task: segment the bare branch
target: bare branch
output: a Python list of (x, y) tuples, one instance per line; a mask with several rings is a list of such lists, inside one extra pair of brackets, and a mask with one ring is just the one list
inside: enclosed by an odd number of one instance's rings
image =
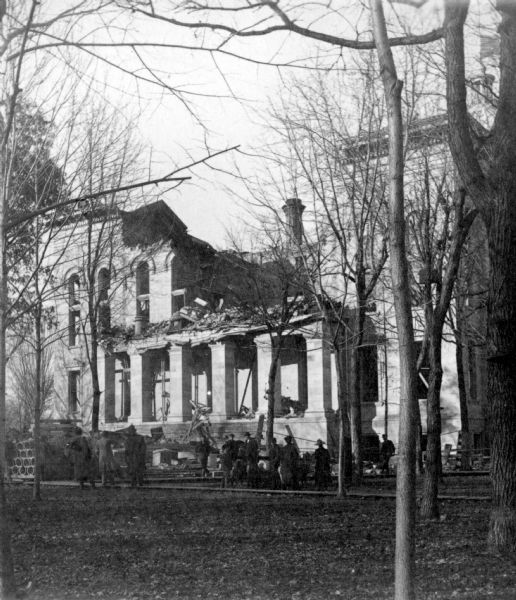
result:
[(216, 152), (175, 170), (164, 176), (158, 178), (117, 187), (87, 194), (54, 204), (46, 206), (41, 208), (19, 216), (15, 219), (10, 220), (6, 225), (7, 231), (20, 224), (35, 217), (72, 204), (76, 204), (83, 201), (96, 199), (102, 197), (151, 185), (156, 185), (160, 183), (176, 182), (181, 183), (192, 178), (190, 176), (182, 177), (172, 177), (177, 173), (206, 162), (211, 159), (224, 153), (237, 149), (238, 145), (233, 147)]
[[(291, 32), (301, 36), (323, 42), (337, 47), (361, 50), (370, 50), (376, 48), (374, 40), (364, 41), (349, 39), (300, 26), (285, 13), (280, 8), (277, 2), (266, 0), (253, 4), (252, 8), (269, 8), (283, 23), (257, 29), (251, 28), (240, 29), (226, 24), (206, 21), (190, 22), (184, 21), (149, 11), (135, 5), (131, 7), (134, 12), (180, 27), (190, 29), (205, 29), (227, 33), (231, 36), (245, 38), (265, 36), (277, 32)], [(391, 46), (405, 46), (431, 43), (443, 37), (443, 28), (438, 28), (424, 34), (417, 34), (391, 38), (389, 42)], [(196, 10), (220, 11), (220, 8), (197, 5)], [(226, 8), (226, 12), (236, 12), (236, 8)]]

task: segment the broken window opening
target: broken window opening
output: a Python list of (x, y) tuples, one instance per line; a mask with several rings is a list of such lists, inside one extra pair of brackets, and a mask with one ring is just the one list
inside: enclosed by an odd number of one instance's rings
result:
[(169, 390), (170, 382), (170, 374), (169, 355), (167, 351), (162, 351), (153, 356), (151, 366), (152, 371), (151, 410), (151, 419), (156, 421), (159, 420), (163, 422), (167, 422), (170, 409), (170, 394)]
[(76, 370), (68, 371), (68, 412), (73, 416), (78, 413), (80, 404), (79, 399), (79, 385), (80, 371)]
[(116, 385), (115, 390), (115, 419), (118, 421), (127, 421), (127, 420), (131, 413), (131, 384), (130, 359), (128, 355), (121, 354), (117, 356), (115, 366), (115, 381)]
[(150, 283), (149, 266), (147, 262), (141, 262), (136, 269), (136, 318), (145, 323), (149, 323), (150, 309)]

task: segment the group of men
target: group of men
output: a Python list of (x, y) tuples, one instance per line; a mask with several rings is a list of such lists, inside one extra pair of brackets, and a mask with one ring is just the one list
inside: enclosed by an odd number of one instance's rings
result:
[[(84, 435), (82, 429), (77, 427), (74, 432), (74, 436), (66, 446), (65, 452), (70, 459), (73, 465), (75, 479), (83, 489), (88, 482), (94, 489), (96, 478), (100, 476), (102, 486), (114, 485), (116, 476), (120, 474), (120, 467), (113, 454), (113, 443), (108, 432), (105, 431), (89, 438)], [(146, 445), (144, 437), (138, 434), (134, 426), (130, 425), (125, 434), (124, 438), (126, 464), (132, 487), (142, 486), (146, 459)]]
[[(277, 444), (277, 439), (273, 437), (267, 456), (260, 457), (260, 443), (263, 436), (252, 437), (250, 433), (246, 432), (242, 441), (235, 440), (233, 434), (226, 435), (222, 449), (220, 461), (223, 476), (221, 484), (225, 487), (246, 482), (248, 487), (265, 487), (275, 489), (299, 489), (300, 485), (306, 481), (312, 458), (308, 453), (301, 458), (292, 436), (288, 435), (284, 438), (285, 445), (281, 446)], [(331, 470), (330, 455), (322, 440), (318, 440), (316, 450), (314, 454), (315, 464), (315, 485), (317, 489), (326, 489), (331, 482)]]

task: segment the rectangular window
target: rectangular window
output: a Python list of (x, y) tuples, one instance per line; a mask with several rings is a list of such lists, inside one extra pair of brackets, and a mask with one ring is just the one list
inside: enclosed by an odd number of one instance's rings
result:
[(172, 314), (176, 313), (184, 307), (186, 303), (186, 289), (179, 289), (172, 292)]
[(78, 411), (80, 403), (79, 402), (79, 383), (80, 371), (69, 371), (68, 376), (68, 409), (70, 414), (74, 414)]

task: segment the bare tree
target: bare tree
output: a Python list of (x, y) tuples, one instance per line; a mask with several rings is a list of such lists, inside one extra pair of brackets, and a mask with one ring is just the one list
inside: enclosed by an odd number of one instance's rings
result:
[[(364, 346), (367, 312), (374, 297), (374, 290), (387, 258), (387, 233), (381, 140), (383, 102), (377, 97), (373, 84), (374, 70), (371, 64), (357, 64), (358, 75), (353, 78), (338, 76), (299, 81), (289, 86), (294, 98), (284, 102), (275, 115), (274, 127), (283, 143), (289, 150), (289, 156), (282, 156), (275, 143), (270, 151), (281, 170), (291, 170), (297, 192), (310, 200), (310, 243), (306, 239), (298, 251), (306, 256), (307, 272), (315, 274), (311, 281), (315, 297), (321, 298), (321, 308), (330, 320), (338, 323), (333, 346), (339, 359), (344, 360), (337, 371), (339, 389), (347, 391), (346, 411), (349, 416), (353, 465), (353, 482), (358, 485), (362, 475), (362, 436), (361, 405), (365, 394), (364, 369)], [(364, 93), (343, 108), (338, 91), (347, 85), (353, 85)], [(349, 356), (339, 356), (344, 337)], [(353, 309), (343, 310), (345, 301), (352, 304)]]
[[(471, 131), (466, 101), (467, 85), (464, 58), (464, 27), (470, 3), (448, 0), (445, 4), (444, 25), (427, 32), (392, 37), (385, 40), (385, 46), (419, 44), (436, 40), (444, 35), (446, 42), (445, 54), (450, 145), (462, 184), (478, 210), (487, 228), (491, 269), (489, 296), (488, 393), (493, 400), (493, 449), (492, 472), (494, 499), (489, 538), (494, 547), (507, 551), (514, 549), (516, 536), (515, 480), (513, 476), (516, 464), (515, 423), (516, 404), (514, 400), (515, 344), (514, 314), (516, 286), (510, 272), (516, 253), (514, 203), (510, 201), (514, 194), (514, 170), (516, 139), (511, 133), (514, 108), (516, 71), (513, 64), (516, 59), (516, 13), (513, 3), (500, 0), (495, 7), (501, 21), (500, 36), (501, 47), (500, 76), (500, 89), (493, 129), (488, 136), (479, 136)], [(242, 40), (279, 31), (291, 32), (340, 48), (371, 49), (376, 44), (368, 39), (345, 38), (321, 31), (277, 3), (261, 1), (228, 6), (207, 2), (179, 2), (174, 6), (183, 11), (187, 8), (197, 17), (190, 21), (173, 14), (155, 10), (152, 2), (130, 2), (134, 10), (149, 17), (194, 30), (205, 27), (214, 31), (227, 41), (231, 38)], [(241, 15), (248, 17), (244, 26), (234, 20)], [(392, 69), (388, 69), (383, 76), (395, 77)], [(411, 359), (404, 367), (413, 368)], [(232, 20), (223, 19), (229, 14)], [(396, 86), (390, 92), (397, 93)], [(379, 3), (372, 8), (380, 8)]]
[(501, 551), (510, 552), (516, 548), (516, 482), (513, 475), (516, 468), (516, 410), (515, 391), (516, 355), (514, 351), (516, 336), (515, 322), (516, 284), (512, 272), (512, 266), (516, 257), (516, 216), (513, 199), (516, 188), (516, 179), (513, 166), (516, 158), (516, 139), (512, 126), (514, 110), (516, 82), (516, 11), (513, 3), (499, 1), (496, 5), (500, 18), (500, 88), (493, 128), (485, 138), (476, 136), (471, 130), (468, 119), (464, 57), (464, 24), (468, 13), (469, 3), (446, 2), (445, 27), (447, 92), (451, 150), (462, 182), (486, 226), (489, 250), (490, 270), (488, 297), (488, 395), (491, 400), (492, 453), (491, 472), (493, 487), (493, 508), (490, 521), (489, 538), (491, 545)]
[[(270, 448), (274, 434), (274, 423), (279, 400), (276, 382), (288, 335), (299, 327), (294, 318), (305, 311), (311, 304), (306, 268), (293, 251), (290, 237), (285, 235), (280, 223), (273, 212), (273, 218), (263, 216), (259, 226), (262, 234), (255, 236), (255, 250), (251, 253), (247, 252), (243, 253), (237, 240), (233, 237), (234, 245), (237, 250), (231, 261), (236, 273), (240, 274), (240, 284), (230, 283), (230, 289), (237, 302), (253, 322), (264, 327), (267, 333), (271, 349), (271, 358), (268, 370), (267, 387), (264, 391), (267, 402), (266, 433), (266, 447)], [(243, 259), (251, 255), (259, 256), (259, 261)]]
[[(101, 389), (98, 372), (98, 349), (100, 340), (105, 330), (109, 330), (111, 325), (111, 311), (117, 311), (112, 300), (128, 273), (119, 271), (114, 277), (115, 256), (122, 244), (120, 233), (117, 229), (117, 216), (129, 199), (128, 193), (113, 193), (83, 202), (80, 213), (76, 213), (77, 231), (81, 236), (83, 244), (74, 262), (78, 278), (75, 302), (83, 302), (81, 309), (76, 313), (74, 326), (82, 341), (81, 346), (85, 352), (91, 380), (93, 395), (91, 420), (93, 432), (98, 432)], [(125, 182), (136, 179), (138, 172), (136, 164), (138, 149), (133, 141), (131, 128), (115, 117), (106, 107), (96, 106), (89, 109), (88, 123), (83, 133), (82, 149), (77, 158), (76, 185), (82, 195), (89, 195), (107, 189), (116, 190)], [(66, 289), (64, 294), (71, 294), (70, 290)]]
[[(13, 356), (11, 357), (9, 367), (12, 391), (15, 397), (12, 408), (16, 407), (17, 420), (11, 424), (22, 431), (27, 431), (34, 421), (36, 389), (36, 380), (34, 376), (36, 370), (36, 355), (31, 344), (24, 339), (23, 343), (19, 345)], [(41, 362), (41, 379), (42, 383), (41, 390), (41, 412), (43, 413), (51, 407), (53, 387), (53, 374), (51, 368), (52, 361), (50, 352), (47, 350), (43, 355)]]
[[(444, 328), (451, 301), (463, 248), (471, 225), (477, 214), (477, 210), (467, 209), (465, 191), (461, 189), (454, 190), (455, 180), (452, 169), (447, 166), (445, 149), (436, 162), (424, 148), (419, 157), (421, 172), (407, 188), (407, 205), (410, 210), (408, 219), (413, 266), (419, 270), (419, 295), (422, 305), (424, 328), (422, 347), (418, 363), (426, 359), (429, 365), (427, 399), (427, 444), (424, 483), (420, 514), (427, 518), (439, 518), (439, 511), (437, 494), (441, 462), (441, 411), (440, 397), (443, 369), (441, 359), (441, 351)], [(430, 144), (430, 152), (436, 151)]]

